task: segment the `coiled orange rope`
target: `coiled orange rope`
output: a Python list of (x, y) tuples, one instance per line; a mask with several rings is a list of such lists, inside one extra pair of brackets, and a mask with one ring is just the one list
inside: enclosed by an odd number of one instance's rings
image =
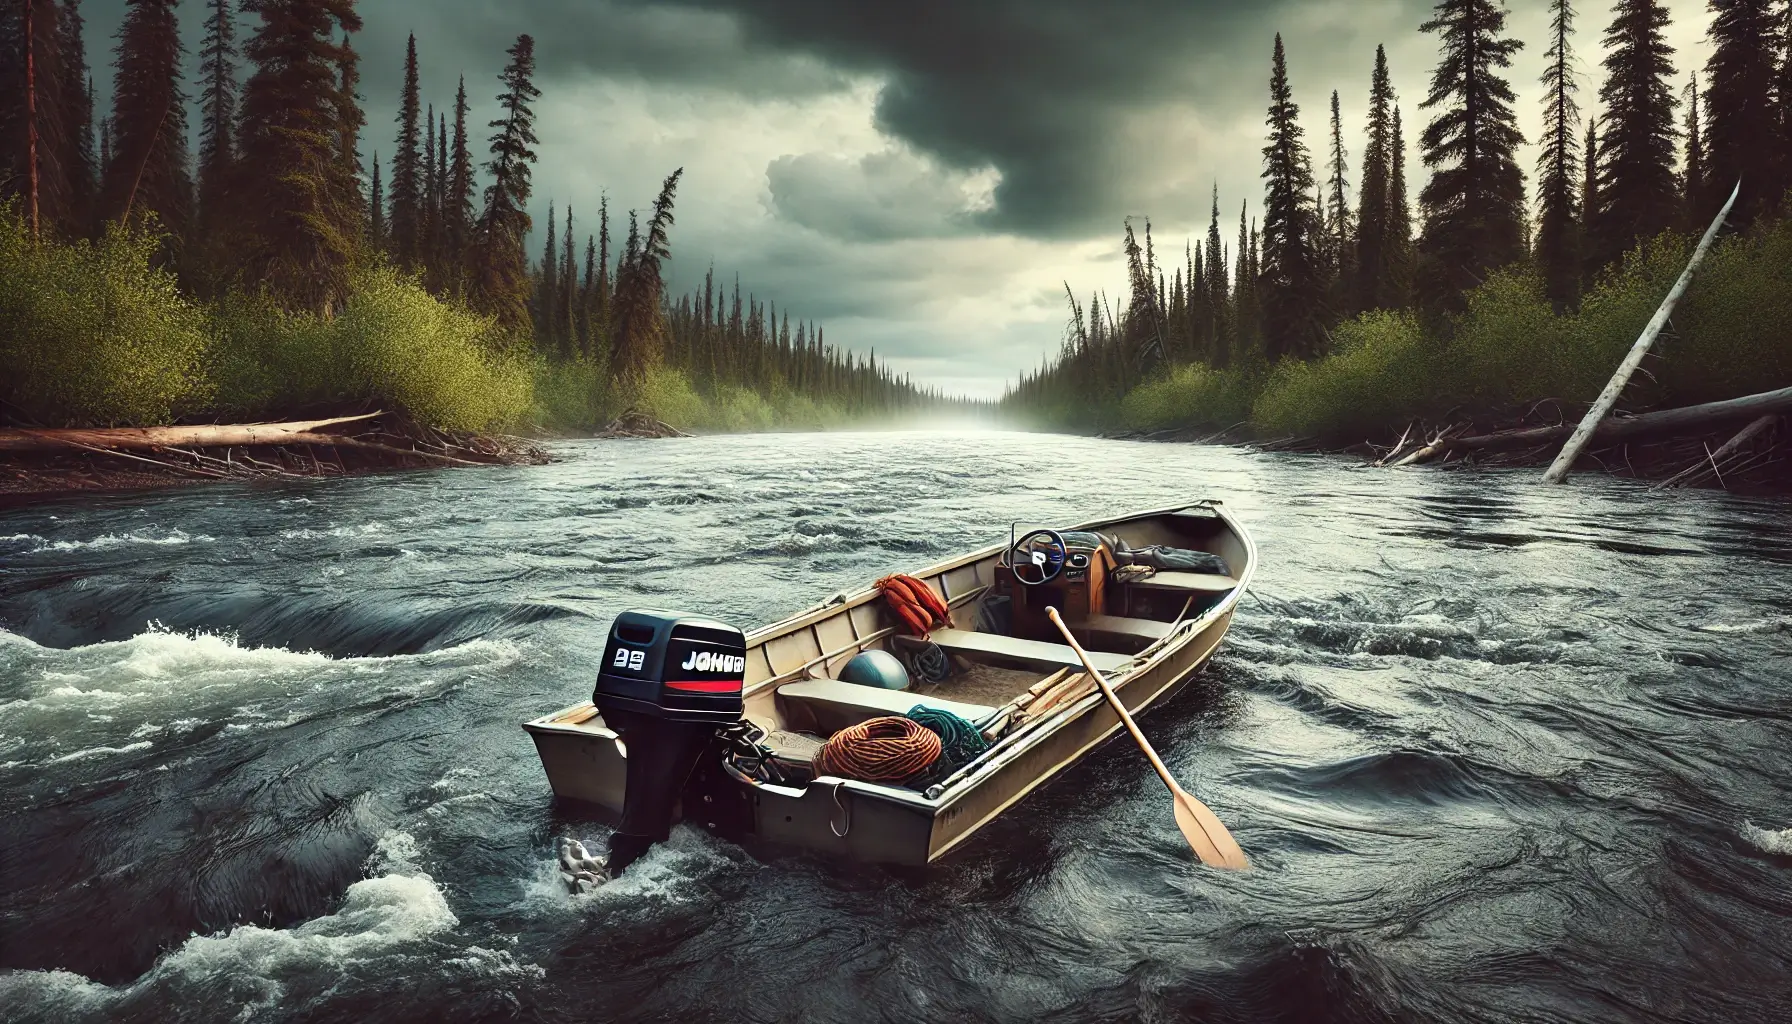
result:
[(866, 781), (894, 781), (908, 778), (931, 766), (941, 756), (942, 742), (938, 734), (911, 719), (903, 717), (884, 717), (869, 720), (839, 731), (823, 745), (813, 761), (817, 775), (832, 775)]
[(881, 592), (893, 615), (906, 632), (913, 636), (926, 637), (932, 629), (951, 627), (950, 611), (946, 603), (923, 582), (911, 576), (900, 574), (892, 574), (877, 581), (876, 586)]

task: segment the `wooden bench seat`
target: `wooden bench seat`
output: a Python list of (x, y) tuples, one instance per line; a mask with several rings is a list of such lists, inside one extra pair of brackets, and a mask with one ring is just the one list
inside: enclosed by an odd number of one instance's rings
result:
[(997, 708), (927, 696), (904, 690), (893, 690), (829, 679), (790, 683), (777, 688), (777, 698), (785, 703), (796, 726), (823, 736), (873, 718), (904, 715), (918, 705), (951, 712), (974, 724), (981, 724), (995, 715)]
[[(958, 654), (981, 655), (1035, 664), (1082, 669), (1082, 663), (1068, 645), (1029, 640), (996, 634), (953, 629), (932, 631), (930, 639), (945, 650)], [(1089, 651), (1090, 658), (1095, 667), (1103, 673), (1116, 672), (1130, 662), (1129, 656), (1103, 652)]]
[(1238, 580), (1226, 575), (1171, 571), (1159, 571), (1150, 577), (1126, 585), (1139, 588), (1204, 593), (1226, 593), (1238, 587)]

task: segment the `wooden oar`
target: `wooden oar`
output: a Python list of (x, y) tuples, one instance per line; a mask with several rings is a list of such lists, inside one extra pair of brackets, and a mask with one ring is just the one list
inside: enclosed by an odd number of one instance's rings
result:
[(1242, 850), (1225, 827), (1208, 807), (1181, 788), (1173, 778), (1157, 753), (1142, 733), (1110, 684), (1091, 661), (1088, 654), (1076, 640), (1054, 607), (1048, 606), (1047, 613), (1101, 690), (1120, 719), (1172, 794), (1175, 820), (1195, 853), (1205, 865), (1236, 870), (1249, 870), (1250, 863)]

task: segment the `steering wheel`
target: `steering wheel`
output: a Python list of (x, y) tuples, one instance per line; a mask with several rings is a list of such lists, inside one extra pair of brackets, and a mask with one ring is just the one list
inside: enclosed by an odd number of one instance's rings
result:
[[(1010, 567), (1017, 581), (1027, 586), (1037, 586), (1050, 582), (1062, 572), (1068, 553), (1066, 543), (1060, 534), (1051, 529), (1037, 529), (1022, 537), (1010, 552)], [(1037, 578), (1030, 579), (1021, 572), (1024, 567), (1037, 574)]]

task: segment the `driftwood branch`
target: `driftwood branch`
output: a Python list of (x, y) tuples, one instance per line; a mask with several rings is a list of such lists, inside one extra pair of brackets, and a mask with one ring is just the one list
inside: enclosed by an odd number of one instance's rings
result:
[[(1727, 421), (1792, 414), (1792, 387), (1729, 400), (1648, 413), (1637, 416), (1603, 420), (1590, 437), (1594, 442), (1609, 443), (1686, 433), (1707, 429)], [(1567, 424), (1495, 432), (1490, 434), (1441, 439), (1398, 464), (1420, 462), (1443, 452), (1493, 452), (1529, 448), (1551, 443), (1569, 435), (1574, 428)]]
[(1776, 414), (1766, 414), (1749, 423), (1745, 428), (1716, 450), (1708, 453), (1705, 461), (1697, 463), (1657, 485), (1657, 489), (1668, 489), (1688, 486), (1702, 480), (1708, 475), (1715, 475), (1722, 482), (1721, 466), (1739, 451), (1773, 426), (1778, 419)]
[(130, 428), (20, 429), (0, 431), (0, 451), (45, 451), (63, 447), (150, 450), (159, 448), (196, 447), (268, 446), (295, 443), (338, 443), (338, 439), (315, 433), (324, 428), (374, 419), (384, 414), (375, 412), (361, 415), (301, 422)]

